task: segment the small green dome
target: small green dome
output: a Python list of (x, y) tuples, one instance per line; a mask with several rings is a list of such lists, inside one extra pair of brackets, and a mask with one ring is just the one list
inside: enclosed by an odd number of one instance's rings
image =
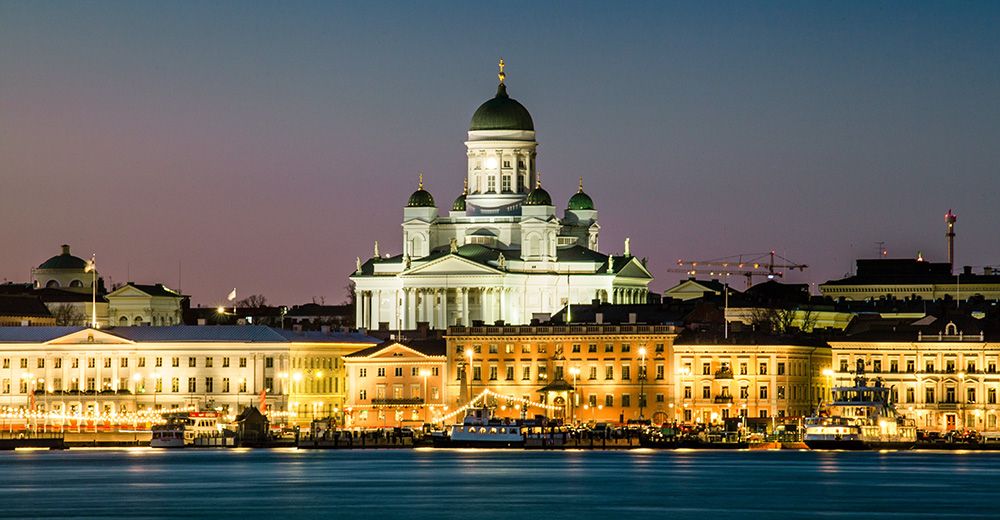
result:
[(552, 206), (552, 199), (548, 192), (539, 185), (530, 191), (522, 203), (525, 206)]
[(594, 204), (591, 198), (587, 194), (582, 191), (579, 191), (570, 198), (568, 204), (568, 209), (573, 210), (594, 210)]
[(421, 188), (414, 192), (408, 199), (407, 207), (436, 207), (434, 199), (430, 193)]
[(466, 211), (466, 196), (467, 195), (463, 194), (456, 198), (452, 206), (452, 211)]
[(513, 130), (534, 131), (533, 121), (529, 112), (523, 105), (508, 96), (505, 85), (501, 83), (498, 87), (496, 96), (480, 105), (472, 117), (469, 131), (486, 130)]
[(70, 254), (70, 245), (62, 245), (62, 254), (50, 258), (37, 267), (40, 269), (67, 269), (82, 270), (86, 268), (87, 262), (80, 258)]

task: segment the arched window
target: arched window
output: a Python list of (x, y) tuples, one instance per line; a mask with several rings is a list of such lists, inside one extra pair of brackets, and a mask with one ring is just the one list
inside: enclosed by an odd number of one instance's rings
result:
[(83, 285), (82, 281), (78, 280), (72, 280), (70, 284), (70, 287), (76, 288), (83, 287)]
[(45, 286), (47, 288), (59, 288), (60, 286), (59, 282), (58, 281), (53, 279), (48, 281)]
[(119, 325), (122, 326), (128, 326), (128, 318), (125, 316), (121, 316), (119, 319)]
[(139, 326), (143, 325), (143, 318), (140, 316), (136, 316), (133, 320), (133, 322), (135, 326)]

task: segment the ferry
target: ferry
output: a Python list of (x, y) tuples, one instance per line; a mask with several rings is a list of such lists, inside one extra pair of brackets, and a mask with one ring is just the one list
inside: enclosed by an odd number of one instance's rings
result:
[(821, 407), (814, 416), (807, 418), (802, 441), (811, 449), (848, 450), (901, 450), (912, 449), (916, 443), (916, 427), (914, 422), (898, 413), (890, 398), (891, 388), (884, 386), (880, 378), (870, 380), (865, 374), (864, 360), (858, 360), (853, 386), (832, 388), (833, 401), (826, 407)]
[(198, 439), (219, 436), (221, 429), (219, 412), (205, 411), (203, 412), (187, 412), (169, 413), (164, 415), (167, 422), (153, 427), (150, 446), (156, 448), (179, 448), (196, 444)]
[(462, 424), (450, 426), (445, 433), (430, 436), (435, 447), (498, 448), (525, 448), (526, 434), (524, 421), (493, 418), (491, 409), (485, 406), (469, 408)]

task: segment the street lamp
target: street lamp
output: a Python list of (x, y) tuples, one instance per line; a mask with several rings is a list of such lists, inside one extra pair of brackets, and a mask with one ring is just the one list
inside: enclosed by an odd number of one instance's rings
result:
[(573, 377), (573, 391), (572, 408), (573, 406), (572, 419), (575, 424), (576, 422), (576, 414), (578, 403), (578, 393), (576, 388), (577, 384), (577, 380), (580, 373), (580, 369), (575, 366), (569, 368), (569, 372)]
[[(823, 376), (828, 379), (828, 392), (832, 392), (833, 376), (834, 378), (835, 372), (830, 368), (824, 368), (821, 372)], [(832, 395), (827, 398), (832, 400)], [(819, 398), (822, 399), (822, 396)]]
[(644, 419), (643, 410), (645, 406), (644, 385), (646, 377), (646, 366), (645, 366), (647, 351), (646, 347), (640, 347), (638, 351), (641, 359), (641, 364), (639, 374), (639, 381), (640, 385), (639, 392), (639, 418), (640, 420)]
[(464, 353), (468, 360), (466, 371), (466, 375), (468, 387), (468, 400), (472, 400), (472, 370), (473, 350), (470, 348), (466, 348)]
[(431, 371), (427, 369), (420, 369), (419, 374), (423, 379), (423, 390), (424, 412), (424, 423), (427, 423), (428, 410), (429, 402), (427, 392), (427, 378), (431, 375)]

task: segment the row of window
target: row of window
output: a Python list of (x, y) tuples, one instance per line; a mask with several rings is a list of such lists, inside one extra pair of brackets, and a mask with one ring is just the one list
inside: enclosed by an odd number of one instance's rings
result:
[[(955, 373), (959, 365), (955, 359), (944, 359), (943, 371), (947, 373)], [(870, 365), (867, 369), (874, 373), (882, 373), (884, 367), (883, 360), (876, 359), (871, 361)], [(974, 373), (978, 372), (980, 366), (977, 360), (971, 359), (966, 361), (965, 370), (970, 373)], [(925, 360), (923, 366), (924, 372), (934, 373), (939, 365), (936, 364), (936, 359)], [(905, 373), (915, 373), (917, 365), (916, 359), (904, 359)], [(889, 373), (900, 373), (900, 360), (889, 360), (887, 368)], [(985, 373), (997, 373), (997, 360), (988, 360), (985, 365)], [(840, 358), (839, 365), (840, 372), (845, 373), (849, 371), (852, 366), (847, 358)]]
[[(775, 362), (775, 375), (806, 375), (804, 368), (806, 364), (803, 362), (795, 363), (791, 363), (792, 370), (788, 370), (789, 365), (783, 361)], [(756, 375), (768, 375), (771, 362), (765, 361), (757, 363), (757, 371)], [(701, 375), (714, 375), (712, 362), (701, 362)], [(738, 372), (734, 372), (739, 375), (749, 375), (749, 362), (741, 362), (737, 364)], [(729, 362), (722, 362), (718, 364), (720, 373), (726, 373), (733, 374), (733, 368)], [(693, 367), (691, 362), (685, 362), (683, 365), (682, 373), (689, 374), (693, 374)]]
[[(403, 377), (404, 371), (404, 367), (394, 367), (393, 372), (394, 377)], [(376, 367), (376, 377), (386, 377), (386, 367)], [(411, 376), (416, 377), (420, 376), (420, 368), (416, 366), (412, 366), (409, 371)], [(368, 377), (368, 368), (358, 368), (358, 378), (364, 378)], [(430, 373), (431, 376), (438, 376), (440, 372), (440, 367), (432, 367)]]
[[(486, 351), (490, 354), (500, 354), (500, 344), (489, 344)], [(621, 343), (619, 347), (619, 353), (632, 353), (632, 347), (630, 343)], [(527, 343), (520, 346), (520, 354), (528, 354), (532, 353), (532, 345)], [(603, 353), (615, 353), (615, 345), (612, 343), (605, 343), (603, 346)], [(514, 354), (516, 349), (514, 344), (508, 343), (503, 346), (504, 353), (509, 354)], [(599, 352), (599, 345), (596, 343), (591, 343), (587, 345), (587, 353), (595, 353)], [(572, 353), (582, 353), (583, 345), (578, 343), (573, 343), (570, 348)], [(456, 345), (454, 352), (459, 355), (466, 356), (466, 347), (461, 345)], [(664, 353), (665, 349), (665, 344), (661, 343), (657, 343), (654, 347), (653, 353)], [(538, 344), (535, 351), (540, 354), (545, 354), (548, 350), (547, 344)], [(483, 353), (483, 345), (475, 344), (471, 346), (473, 353), (478, 354)], [(562, 348), (562, 344), (556, 344), (555, 348), (557, 352)], [(645, 344), (641, 344), (639, 348), (645, 348)]]
[[(706, 385), (701, 387), (701, 399), (708, 399), (718, 398), (723, 399), (733, 399), (728, 386), (723, 386), (719, 391), (718, 395), (712, 396), (712, 386)], [(810, 398), (806, 395), (808, 386), (803, 385), (790, 385), (790, 398), (794, 400)], [(776, 399), (786, 399), (789, 394), (786, 390), (786, 385), (775, 385), (776, 390), (775, 394)], [(762, 399), (769, 399), (769, 385), (759, 385), (757, 393), (757, 398)], [(739, 387), (739, 399), (750, 399), (750, 387), (744, 385)], [(693, 399), (693, 386), (685, 386), (683, 390), (683, 399)]]
[[(215, 357), (205, 357), (202, 364), (206, 368), (214, 368)], [(136, 360), (136, 368), (143, 368), (147, 366), (147, 358), (139, 356)], [(63, 358), (53, 358), (52, 363), (52, 368), (57, 369), (63, 368)], [(119, 361), (119, 367), (128, 368), (131, 362), (129, 357), (121, 357)], [(197, 367), (198, 357), (187, 357), (187, 366), (192, 368)], [(229, 368), (231, 364), (231, 357), (221, 357), (221, 368)], [(12, 365), (12, 358), (2, 358), (2, 369), (10, 369)], [(98, 358), (86, 358), (87, 368), (96, 368)], [(164, 357), (151, 358), (154, 367), (163, 367)], [(43, 358), (36, 358), (36, 368), (46, 368), (47, 360)], [(179, 367), (181, 363), (181, 357), (170, 357), (171, 367)], [(103, 368), (112, 368), (114, 358), (103, 358)], [(81, 358), (70, 358), (71, 368), (80, 368)], [(247, 368), (247, 357), (238, 357), (238, 368)], [(29, 359), (23, 357), (19, 361), (20, 369), (27, 369), (29, 365)], [(266, 357), (265, 362), (265, 368), (273, 368), (274, 357)]]
[[(947, 404), (958, 404), (957, 388), (949, 386), (944, 389), (944, 395), (940, 403)], [(924, 395), (924, 403), (933, 405), (936, 401), (936, 387), (926, 387)], [(966, 389), (965, 403), (970, 404), (977, 404), (977, 388), (970, 387)], [(986, 388), (986, 400), (985, 404), (997, 404), (997, 388)], [(905, 399), (902, 403), (916, 403), (916, 390), (912, 387), (907, 387), (905, 394)], [(898, 402), (898, 389), (892, 388), (892, 399)]]
[[(599, 379), (599, 366), (589, 366), (575, 376), (583, 379), (594, 381)], [(500, 367), (491, 364), (488, 368), (488, 381), (500, 381)], [(632, 381), (632, 371), (630, 365), (622, 365), (619, 371), (621, 381)], [(539, 364), (536, 369), (536, 376), (538, 381), (544, 381), (548, 379), (548, 367), (544, 364)], [(615, 380), (615, 365), (609, 364), (604, 366), (603, 379), (607, 381)], [(532, 365), (521, 365), (521, 381), (528, 381), (532, 379)], [(504, 367), (504, 380), (512, 382), (515, 378), (515, 366), (509, 365)], [(472, 380), (480, 382), (483, 378), (483, 366), (472, 366)], [(654, 380), (661, 380), (665, 378), (665, 365), (655, 365), (654, 370)], [(554, 372), (554, 379), (566, 379), (564, 366), (556, 366)], [(460, 366), (457, 371), (456, 379), (460, 381), (465, 380), (467, 376), (464, 367)], [(647, 375), (647, 367), (639, 366), (637, 371), (638, 379), (644, 379)]]
[[(128, 390), (130, 379), (122, 378), (117, 381), (118, 385), (114, 386), (111, 378), (103, 378), (99, 389), (95, 378), (91, 377), (85, 379), (85, 386), (81, 389), (86, 391), (123, 390)], [(203, 378), (203, 386), (199, 387), (197, 378), (187, 378), (187, 393), (194, 393), (212, 393), (216, 392), (215, 378), (211, 377)], [(42, 391), (60, 391), (79, 390), (73, 380), (73, 388), (64, 387), (62, 378), (54, 378), (50, 387), (42, 380), (36, 380), (33, 390)], [(239, 379), (236, 385), (231, 385), (231, 378), (221, 378), (220, 393), (229, 393), (233, 391), (241, 393), (247, 392), (247, 379)], [(175, 377), (170, 379), (170, 393), (180, 393), (182, 379)], [(164, 392), (163, 378), (153, 379), (152, 392)], [(2, 379), (2, 394), (11, 394), (11, 379)], [(137, 393), (149, 392), (144, 381), (137, 381), (133, 390)], [(20, 379), (19, 393), (23, 394), (29, 392), (29, 381)], [(270, 388), (273, 384), (273, 378), (265, 378), (265, 387)]]

